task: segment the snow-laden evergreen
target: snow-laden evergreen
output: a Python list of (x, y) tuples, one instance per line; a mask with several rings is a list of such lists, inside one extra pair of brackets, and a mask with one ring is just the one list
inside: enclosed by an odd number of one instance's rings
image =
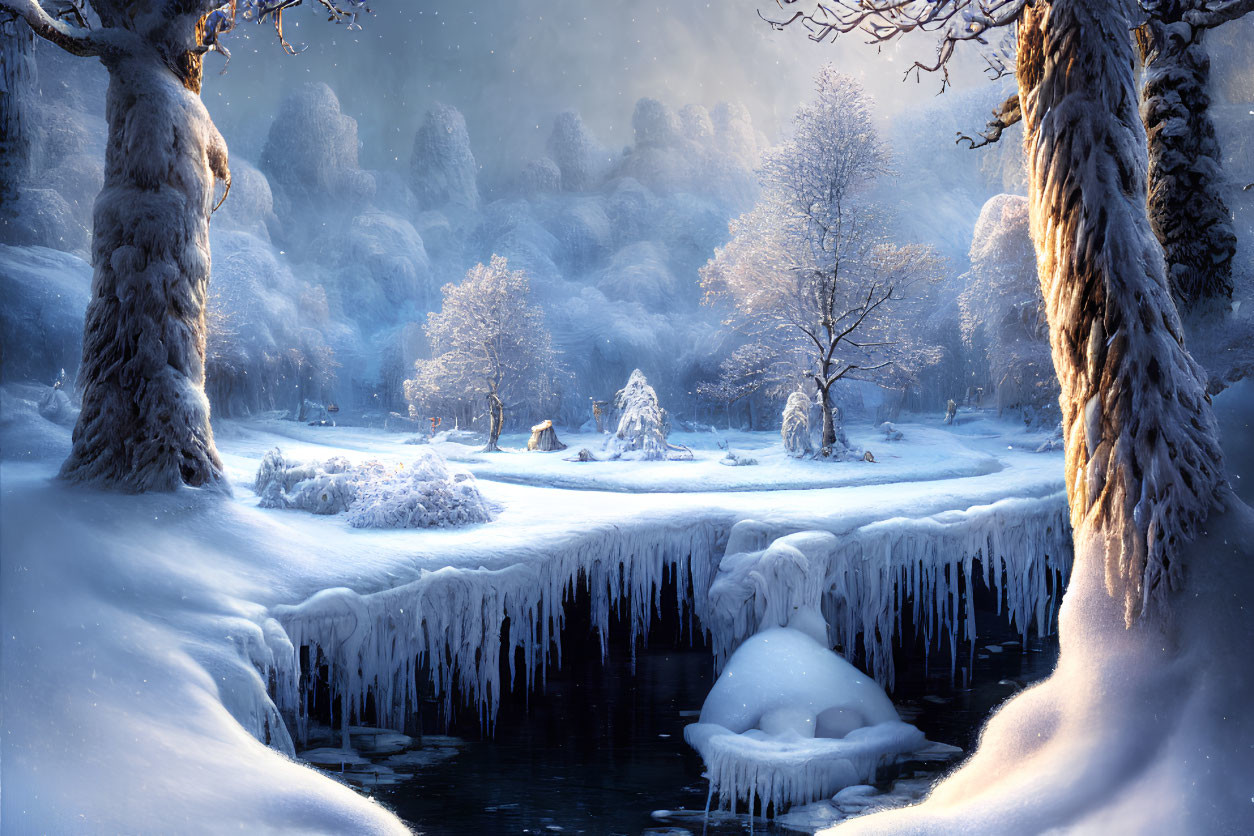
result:
[(669, 431), (669, 423), (666, 412), (659, 404), (657, 394), (641, 371), (637, 369), (631, 373), (625, 386), (614, 396), (613, 407), (618, 416), (617, 428), (605, 443), (605, 449), (616, 457), (646, 460), (665, 460), (668, 454), (667, 438)]

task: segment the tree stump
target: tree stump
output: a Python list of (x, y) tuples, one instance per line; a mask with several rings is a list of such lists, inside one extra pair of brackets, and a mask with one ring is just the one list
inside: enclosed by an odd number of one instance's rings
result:
[(557, 451), (566, 449), (566, 445), (561, 442), (557, 436), (551, 420), (547, 420), (532, 427), (531, 434), (527, 447), (529, 451)]

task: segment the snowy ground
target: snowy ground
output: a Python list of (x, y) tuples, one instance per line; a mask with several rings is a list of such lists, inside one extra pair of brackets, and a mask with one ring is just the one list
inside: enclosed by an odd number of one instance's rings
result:
[[(544, 655), (544, 632), (560, 626), (561, 590), (583, 571), (614, 593), (608, 573), (626, 570), (621, 590), (637, 618), (647, 618), (651, 588), (679, 547), (693, 551), (693, 573), (713, 571), (734, 522), (753, 518), (777, 534), (816, 528), (851, 537), (894, 517), (916, 520), (1014, 497), (1061, 508), (1062, 456), (1032, 452), (1041, 439), (978, 417), (956, 428), (900, 423), (906, 440), (886, 444), (871, 430), (852, 433), (854, 442), (874, 450), (878, 463), (816, 464), (785, 459), (774, 434), (681, 434), (671, 440), (694, 447), (695, 462), (563, 462), (583, 445), (599, 451), (595, 438), (561, 434), (571, 450), (556, 454), (509, 452), (481, 455), (465, 445), (439, 444), (438, 451), (476, 474), (483, 494), (503, 509), (490, 524), (454, 530), (361, 531), (339, 518), (259, 508), (250, 484), (264, 452), (278, 445), (289, 459), (407, 460), (415, 453), (403, 435), (353, 428), (313, 428), (289, 422), (224, 423), (218, 441), (236, 493), (230, 500), (190, 489), (164, 496), (117, 496), (69, 488), (51, 478), (68, 447), (68, 429), (39, 418), (21, 392), (8, 392), (0, 420), (2, 513), (3, 821), (15, 831), (171, 832), (190, 829), (403, 831), (398, 819), (361, 796), (257, 741), (292, 746), (263, 687), (261, 671), (291, 676), (291, 638), (322, 639), (326, 614), (297, 606), (322, 590), (347, 586), (352, 605), (395, 623), (408, 604), (439, 628), (449, 674), (500, 635), (489, 606), (533, 618), (532, 657)], [(722, 467), (718, 439), (762, 462), (757, 467)], [(489, 711), (497, 683), (482, 675), (468, 696)], [(504, 438), (504, 447), (522, 448), (525, 437)]]

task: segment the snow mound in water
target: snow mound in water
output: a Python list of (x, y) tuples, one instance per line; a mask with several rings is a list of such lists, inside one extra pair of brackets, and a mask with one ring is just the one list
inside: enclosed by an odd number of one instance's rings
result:
[(375, 460), (356, 465), (339, 456), (320, 463), (288, 463), (276, 447), (266, 455), (259, 469), (254, 485), (261, 507), (305, 510), (318, 515), (332, 515), (347, 512), (349, 525), (358, 528), (416, 528), (457, 526), (491, 521), (493, 509), (480, 493), (472, 475), (464, 472), (452, 473), (438, 453), (425, 449), (408, 467), (403, 464), (390, 466)]
[(809, 635), (826, 631), (817, 611), (807, 610), (794, 622), (799, 627), (771, 628), (751, 637), (735, 653), (708, 696), (698, 723), (686, 727), (685, 738), (701, 755), (707, 767), (711, 797), (717, 792), (721, 807), (745, 798), (752, 807), (755, 797), (777, 814), (787, 807), (826, 798), (842, 788), (872, 781), (881, 764), (928, 745), (922, 732), (901, 721), (888, 698), (876, 682)]

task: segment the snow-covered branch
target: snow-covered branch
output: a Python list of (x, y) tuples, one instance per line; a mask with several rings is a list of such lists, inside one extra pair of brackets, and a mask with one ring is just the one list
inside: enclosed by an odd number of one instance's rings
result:
[(37, 0), (0, 0), (0, 10), (8, 13), (25, 21), (36, 34), (71, 54), (88, 57), (101, 55), (106, 47), (107, 39), (101, 37), (102, 33), (93, 31), (84, 25), (72, 25), (49, 14)]

